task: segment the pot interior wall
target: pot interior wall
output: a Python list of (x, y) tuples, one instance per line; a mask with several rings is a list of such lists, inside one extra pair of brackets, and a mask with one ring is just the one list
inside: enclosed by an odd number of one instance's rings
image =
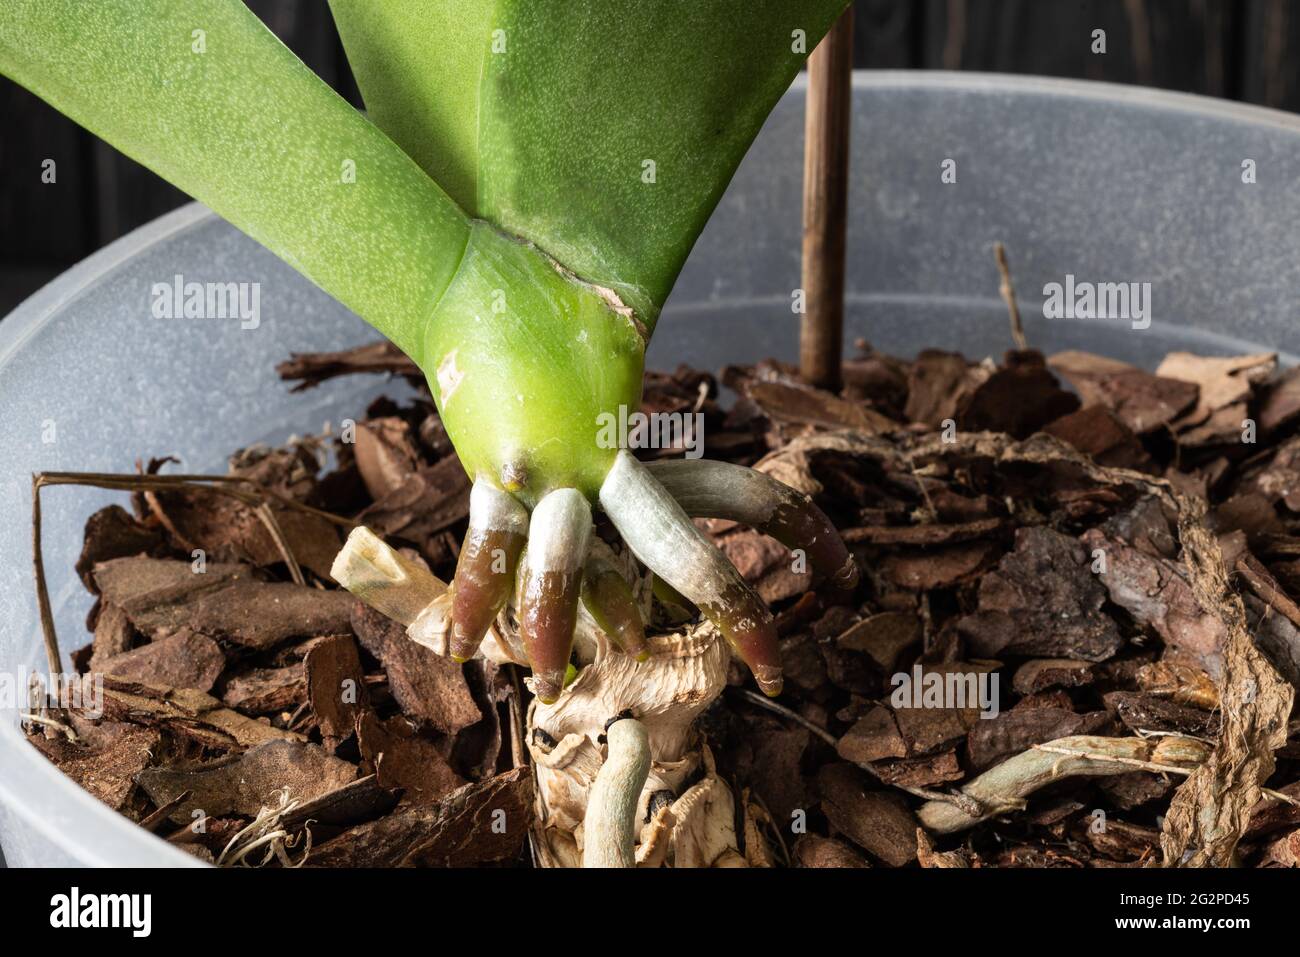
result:
[[(848, 342), (863, 336), (878, 348), (907, 356), (926, 346), (958, 350), (972, 357), (998, 355), (1011, 344), (991, 249), (994, 240), (1006, 243), (1030, 343), (1044, 352), (1080, 347), (1150, 366), (1173, 348), (1217, 354), (1277, 349), (1291, 362), (1289, 328), (1300, 282), (1300, 261), (1289, 233), (1300, 214), (1300, 123), (1290, 116), (1174, 95), (1074, 83), (961, 75), (884, 73), (856, 77), (852, 163)], [(166, 864), (192, 860), (121, 819), (70, 783), (20, 739), (21, 676), (45, 665), (30, 572), (30, 473), (41, 470), (131, 471), (138, 457), (176, 455), (185, 471), (223, 471), (227, 453), (260, 440), (270, 443), (363, 413), (370, 397), (404, 392), (403, 384), (353, 377), (292, 396), (273, 370), (290, 352), (340, 349), (374, 338), (368, 327), (261, 248), (195, 204), (164, 217), (92, 257), (41, 291), (0, 324), (0, 408), (8, 449), (0, 464), (0, 499), (11, 528), (0, 540), (0, 673), (0, 736), (0, 839), (11, 864), (87, 863)], [(649, 365), (703, 367), (796, 354), (798, 319), (790, 304), (799, 280), (803, 89), (797, 83), (771, 118), (689, 261), (652, 343)], [(64, 486), (44, 491), (44, 556), (64, 654), (88, 641), (83, 622), (92, 602), (72, 570), (87, 515), (122, 495)], [(1042, 319), (1043, 286), (1069, 274), (1081, 281), (1151, 283), (1151, 327), (1138, 330), (1129, 321)], [(150, 310), (153, 286), (184, 281), (256, 283), (259, 294), (259, 321), (156, 319)], [(1255, 160), (1257, 183), (1242, 183), (1242, 161)], [(956, 160), (956, 184), (942, 183), (943, 163)]]

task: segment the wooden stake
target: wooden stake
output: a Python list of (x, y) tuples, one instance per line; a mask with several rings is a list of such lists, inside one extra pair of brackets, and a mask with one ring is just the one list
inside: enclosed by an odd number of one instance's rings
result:
[(823, 389), (838, 390), (841, 384), (849, 141), (851, 94), (853, 8), (848, 8), (809, 57), (806, 110), (803, 212), (802, 277), (805, 310), (801, 326), (800, 370), (805, 380)]

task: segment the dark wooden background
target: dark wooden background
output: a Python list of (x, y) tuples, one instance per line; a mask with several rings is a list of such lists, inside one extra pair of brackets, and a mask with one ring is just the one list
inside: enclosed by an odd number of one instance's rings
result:
[[(1073, 77), (1156, 86), (1300, 111), (1300, 0), (857, 0), (855, 59), (859, 67), (996, 71)], [(0, 77), (0, 316), (64, 269), (114, 239), (185, 201), (182, 194), (74, 125), (27, 92)], [(312, 68), (355, 104), (360, 102), (324, 0), (249, 0), (249, 5)], [(54, 157), (59, 175), (55, 186), (40, 184), (41, 162)], [(1101, 57), (1090, 52), (1092, 30), (1105, 29), (1108, 53)]]

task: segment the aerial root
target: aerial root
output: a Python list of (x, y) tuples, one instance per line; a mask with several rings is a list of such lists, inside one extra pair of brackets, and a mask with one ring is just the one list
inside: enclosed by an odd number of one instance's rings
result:
[(518, 564), (528, 533), (529, 519), (526, 509), (516, 499), (481, 477), (474, 483), (470, 498), (469, 522), (451, 588), (451, 626), (449, 653), (454, 660), (465, 661), (475, 654), (490, 626), (509, 598), (515, 582)]
[(612, 564), (594, 551), (589, 555), (584, 567), (581, 596), (584, 605), (603, 632), (624, 652), (644, 662), (649, 655), (643, 619), (630, 586)]
[(790, 550), (805, 553), (814, 571), (837, 589), (850, 589), (857, 584), (858, 569), (838, 533), (826, 515), (806, 496), (762, 472), (736, 464), (712, 460), (665, 460), (649, 463), (645, 467), (692, 518), (721, 518), (747, 525), (778, 540)]
[(761, 690), (773, 697), (781, 692), (782, 675), (776, 629), (770, 612), (723, 553), (696, 528), (684, 509), (647, 468), (626, 451), (620, 451), (601, 488), (600, 503), (634, 554), (653, 572), (699, 608), (716, 625), (753, 672)]
[(533, 671), (534, 692), (545, 703), (554, 703), (562, 690), (571, 652), (581, 587), (583, 562), (587, 553), (592, 525), (591, 509), (583, 495), (573, 488), (556, 489), (544, 496), (533, 511), (529, 528), (528, 547), (522, 561), (518, 607), (520, 630)]

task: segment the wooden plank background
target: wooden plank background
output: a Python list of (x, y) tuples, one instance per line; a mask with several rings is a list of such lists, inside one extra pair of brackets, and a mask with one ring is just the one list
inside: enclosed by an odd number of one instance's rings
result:
[[(1061, 76), (1140, 84), (1233, 99), (1300, 112), (1300, 0), (856, 0), (855, 60), (857, 67), (968, 70)], [(74, 125), (28, 93), (0, 77), (0, 316), (64, 269), (114, 239), (185, 201), (183, 194)], [(346, 98), (361, 104), (324, 0), (249, 0), (249, 5), (290, 48)], [(57, 162), (57, 185), (40, 183), (41, 163), (49, 157)], [(1108, 52), (1101, 57), (1090, 50), (1093, 29), (1106, 30)]]

